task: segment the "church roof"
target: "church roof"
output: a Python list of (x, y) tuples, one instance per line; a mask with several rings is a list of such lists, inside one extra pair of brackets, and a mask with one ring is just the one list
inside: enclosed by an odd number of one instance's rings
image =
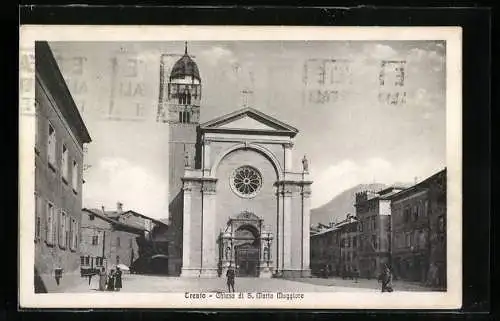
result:
[(239, 131), (244, 130), (258, 132), (275, 133), (293, 137), (298, 133), (298, 129), (293, 127), (251, 107), (247, 107), (216, 118), (200, 125), (200, 128), (204, 131)]
[(185, 53), (174, 65), (171, 71), (170, 79), (181, 78), (188, 76), (191, 76), (201, 81), (199, 70), (197, 65), (187, 53), (187, 46), (186, 44)]

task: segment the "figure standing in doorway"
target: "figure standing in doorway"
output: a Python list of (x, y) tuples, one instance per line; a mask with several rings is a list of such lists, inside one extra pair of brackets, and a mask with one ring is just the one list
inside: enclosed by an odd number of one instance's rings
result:
[(231, 264), (228, 268), (226, 275), (227, 279), (228, 291), (231, 292), (235, 292), (234, 288), (235, 278), (235, 272)]

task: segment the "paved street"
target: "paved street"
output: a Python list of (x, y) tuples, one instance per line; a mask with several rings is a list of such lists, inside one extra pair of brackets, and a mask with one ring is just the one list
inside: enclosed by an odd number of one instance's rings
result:
[[(291, 280), (277, 279), (241, 278), (236, 278), (235, 290), (238, 292), (255, 292), (262, 291), (277, 292), (279, 291), (288, 292), (375, 292), (380, 291), (380, 287), (376, 280), (360, 280), (358, 284), (351, 280), (333, 279), (321, 279), (315, 278)], [(121, 291), (126, 292), (158, 293), (165, 292), (209, 292), (226, 291), (225, 278), (215, 278), (211, 279), (199, 278), (185, 278), (161, 276), (139, 275), (126, 275), (123, 276), (123, 287)], [(91, 286), (88, 286), (88, 279), (82, 279), (81, 283), (65, 292), (89, 292), (96, 291), (97, 287), (97, 278), (93, 278)], [(426, 289), (420, 286), (397, 282), (394, 285), (396, 291), (426, 291)]]
[[(340, 287), (342, 288), (347, 287), (357, 289), (353, 291), (372, 289), (380, 290), (381, 284), (375, 279), (358, 279), (358, 281), (347, 279), (343, 279), (339, 277), (324, 279), (326, 278), (311, 278), (295, 279), (293, 281), (330, 287)], [(414, 292), (419, 291), (431, 291), (431, 289), (416, 283), (400, 281), (393, 281), (393, 286), (394, 290), (399, 292), (404, 291), (410, 291)]]

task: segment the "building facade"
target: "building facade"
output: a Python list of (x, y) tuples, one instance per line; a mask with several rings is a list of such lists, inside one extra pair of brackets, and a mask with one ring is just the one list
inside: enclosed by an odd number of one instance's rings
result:
[(358, 254), (359, 250), (359, 230), (358, 232), (359, 221), (355, 216), (348, 214), (345, 220), (339, 222), (336, 226), (340, 233), (340, 275), (344, 276), (344, 277), (357, 275), (359, 268), (359, 258)]
[(122, 264), (130, 267), (134, 261), (139, 258), (139, 249), (138, 245), (140, 238), (144, 238), (144, 230), (135, 226), (125, 224), (107, 216), (102, 210), (83, 208), (82, 213), (80, 251), (80, 271), (82, 276), (96, 273), (98, 269), (104, 267), (108, 270), (115, 265)]
[(393, 187), (377, 192), (363, 191), (356, 194), (355, 200), (356, 216), (359, 221), (359, 266), (360, 277), (375, 278), (379, 276), (386, 264), (390, 265), (391, 251), (391, 205), (389, 197), (394, 194), (402, 190), (404, 188)]
[(82, 199), (83, 145), (91, 142), (91, 138), (65, 83), (49, 46), (46, 42), (35, 42), (36, 75), (35, 94), (36, 125), (35, 150), (35, 286), (35, 292), (48, 292), (57, 291), (79, 280), (79, 268), (80, 256), (79, 249)]
[(446, 288), (446, 170), (443, 170), (413, 186), (396, 194), (391, 197), (393, 238), (392, 261), (393, 270), (396, 276), (405, 280), (424, 282), (435, 287)]
[(245, 108), (199, 125), (201, 94), (201, 78), (197, 65), (188, 54), (186, 49), (185, 55), (174, 64), (168, 78), (162, 63), (160, 89), (161, 121), (169, 123), (170, 174), (169, 179), (169, 212), (172, 223), (171, 239), (182, 246), (172, 247), (173, 254), (177, 259), (172, 261), (182, 276), (203, 276), (212, 277), (223, 275), (229, 266), (235, 267), (238, 275), (269, 277), (274, 274), (286, 276), (309, 275), (309, 249), (310, 185), (308, 167), (306, 159), (302, 171), (294, 172), (292, 164), (294, 138), (299, 130), (252, 108)]
[(340, 276), (342, 271), (341, 256), (341, 230), (336, 225), (332, 224), (331, 225), (319, 231), (312, 232), (310, 238), (310, 253), (311, 257), (310, 260), (311, 274), (318, 277), (333, 276)]

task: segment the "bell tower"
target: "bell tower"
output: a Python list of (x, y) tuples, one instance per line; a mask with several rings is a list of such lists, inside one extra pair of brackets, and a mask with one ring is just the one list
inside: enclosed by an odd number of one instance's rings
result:
[(157, 122), (168, 123), (169, 127), (169, 202), (172, 203), (182, 189), (182, 179), (186, 167), (194, 167), (195, 163), (197, 128), (200, 117), (200, 105), (202, 88), (200, 75), (198, 67), (188, 52), (188, 47), (186, 41), (183, 55), (172, 65), (172, 55), (165, 54), (161, 56), (159, 103), (157, 117)]

